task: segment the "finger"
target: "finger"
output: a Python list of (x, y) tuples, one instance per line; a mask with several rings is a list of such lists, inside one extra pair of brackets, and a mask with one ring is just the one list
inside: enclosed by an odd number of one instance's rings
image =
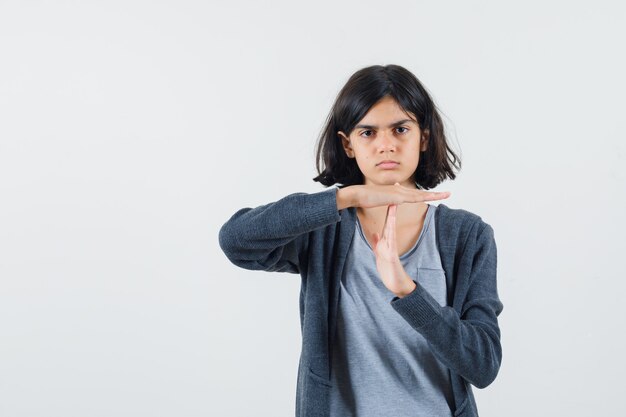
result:
[(417, 202), (418, 201), (428, 201), (444, 199), (449, 197), (451, 193), (449, 192), (426, 192), (419, 190), (417, 190), (418, 198)]
[(394, 228), (395, 230), (395, 204), (388, 205), (386, 216), (385, 223), (383, 227), (383, 238), (389, 241), (395, 237)]
[(389, 206), (389, 218), (387, 226), (386, 233), (387, 238), (390, 248), (395, 248), (396, 240), (396, 223), (397, 205), (393, 204)]
[(443, 192), (437, 192), (435, 193), (438, 198), (446, 198), (450, 196), (451, 194), (451, 192), (447, 191)]
[(385, 230), (386, 230), (389, 214), (389, 205), (387, 208), (386, 215), (383, 226), (382, 231), (382, 238), (385, 238), (386, 234)]

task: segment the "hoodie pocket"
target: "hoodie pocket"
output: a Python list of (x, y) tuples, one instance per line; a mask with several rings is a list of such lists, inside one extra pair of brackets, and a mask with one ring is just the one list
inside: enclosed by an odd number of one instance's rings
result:
[(309, 366), (309, 374), (310, 378), (320, 384), (330, 388), (332, 385), (330, 381), (323, 377), (319, 375), (317, 375)]
[(459, 417), (466, 413), (463, 412), (466, 410), (466, 409), (469, 402), (469, 398), (467, 395), (465, 399), (455, 411), (454, 413), (454, 417)]

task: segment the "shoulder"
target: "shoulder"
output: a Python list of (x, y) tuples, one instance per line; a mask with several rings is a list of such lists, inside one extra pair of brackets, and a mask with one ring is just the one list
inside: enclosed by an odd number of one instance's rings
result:
[(478, 236), (486, 232), (493, 235), (493, 230), (489, 224), (478, 214), (465, 209), (448, 207), (446, 204), (440, 203), (437, 207), (435, 214), (436, 225), (441, 236), (462, 236), (467, 237), (471, 234)]
[(454, 223), (459, 224), (463, 223), (472, 224), (486, 224), (480, 215), (465, 209), (457, 208), (453, 208), (446, 205), (447, 204), (440, 203), (437, 207), (436, 215), (443, 221), (447, 223)]

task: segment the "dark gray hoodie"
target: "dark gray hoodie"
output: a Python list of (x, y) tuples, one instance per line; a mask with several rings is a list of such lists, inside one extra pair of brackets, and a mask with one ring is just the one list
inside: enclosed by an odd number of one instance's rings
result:
[[(328, 417), (332, 349), (336, 323), (339, 288), (347, 253), (356, 228), (356, 208), (337, 209), (336, 186), (316, 193), (293, 193), (273, 202), (253, 208), (241, 208), (219, 230), (219, 244), (228, 259), (235, 265), (245, 269), (295, 273), (301, 275), (300, 308), (302, 343), (296, 390), (296, 417)], [(449, 369), (455, 406), (454, 417), (479, 416), (471, 387), (483, 388), (494, 382), (503, 359), (497, 318), (504, 308), (497, 294), (497, 252), (493, 229), (477, 215), (462, 209), (453, 209), (440, 202), (435, 213), (437, 244), (446, 279), (448, 303), (443, 307), (420, 285), (404, 298), (393, 297), (390, 304), (408, 323), (428, 341), (434, 356)]]

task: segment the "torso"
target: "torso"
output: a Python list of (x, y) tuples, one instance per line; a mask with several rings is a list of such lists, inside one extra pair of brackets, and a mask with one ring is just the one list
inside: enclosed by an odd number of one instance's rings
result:
[[(398, 250), (398, 255), (401, 256), (408, 252), (416, 243), (422, 229), (428, 208), (428, 204), (423, 204), (418, 207), (416, 215), (406, 216), (410, 218), (401, 218), (397, 217), (396, 224), (396, 238)], [(357, 210), (357, 216), (364, 234), (371, 247), (374, 248), (374, 233), (379, 233), (381, 236), (385, 218), (379, 219), (369, 219)]]

